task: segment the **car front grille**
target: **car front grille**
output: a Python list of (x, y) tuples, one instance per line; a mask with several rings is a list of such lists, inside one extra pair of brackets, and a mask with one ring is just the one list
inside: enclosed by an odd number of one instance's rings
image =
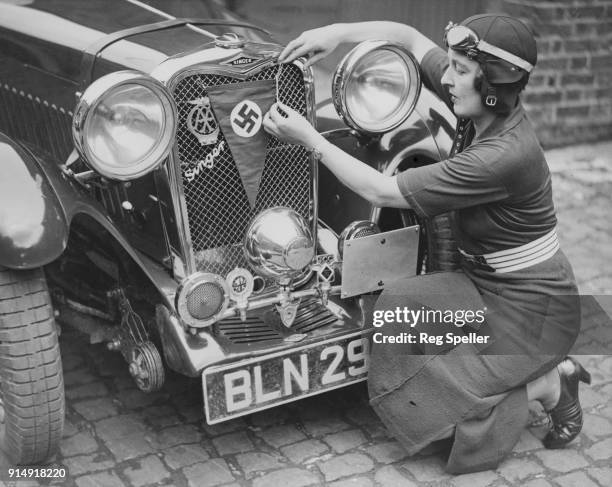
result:
[(307, 109), (306, 86), (302, 71), (296, 65), (273, 65), (246, 79), (214, 74), (201, 73), (191, 74), (181, 80), (174, 89), (174, 97), (177, 104), (179, 119), (177, 134), (177, 179), (183, 186), (189, 230), (197, 270), (216, 273), (224, 276), (236, 266), (247, 267), (242, 250), (243, 239), (248, 226), (254, 216), (267, 208), (281, 206), (292, 208), (312, 224), (314, 216), (312, 170), (308, 153), (300, 146), (282, 143), (276, 138), (270, 137), (267, 144), (264, 168), (255, 205), (251, 207), (235, 161), (228, 150), (214, 156), (214, 165), (189, 182), (185, 177), (184, 169), (196, 167), (197, 161), (205, 160), (222, 141), (227, 142), (221, 128), (215, 144), (203, 145), (189, 129), (187, 121), (188, 115), (193, 106), (193, 101), (207, 97), (207, 89), (221, 85), (240, 83), (243, 87), (246, 83), (263, 80), (277, 80), (275, 84), (278, 88), (277, 98), (305, 116)]

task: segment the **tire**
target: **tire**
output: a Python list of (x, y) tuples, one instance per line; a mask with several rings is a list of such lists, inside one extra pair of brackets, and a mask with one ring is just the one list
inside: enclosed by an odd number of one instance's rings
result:
[[(452, 230), (450, 213), (441, 214), (431, 218), (420, 218), (413, 209), (407, 210), (399, 210), (399, 219), (402, 227), (418, 224), (424, 237), (420, 239), (420, 244), (417, 271), (417, 275), (439, 271), (451, 271), (459, 268), (459, 254)], [(394, 175), (413, 167), (417, 167), (434, 163), (434, 161), (416, 156), (403, 162), (400, 167), (395, 171)]]
[(43, 270), (15, 271), (0, 267), (0, 449), (4, 450), (10, 461), (17, 465), (40, 464), (54, 456), (62, 436), (65, 410), (64, 387), (60, 353), (52, 306)]
[(428, 219), (421, 223), (422, 227), (426, 234), (426, 242), (427, 252), (423, 271), (427, 273), (437, 271), (451, 271), (459, 268), (459, 253), (457, 249), (457, 244), (453, 236), (450, 221), (450, 214), (442, 214), (435, 217)]
[(405, 227), (415, 225), (419, 225), (421, 230), (421, 236), (419, 246), (419, 252), (416, 271), (417, 275), (439, 271), (451, 271), (459, 268), (459, 255), (456, 242), (453, 236), (451, 227), (450, 214), (444, 214), (431, 218), (419, 218), (413, 210), (399, 210), (400, 216), (401, 227)]

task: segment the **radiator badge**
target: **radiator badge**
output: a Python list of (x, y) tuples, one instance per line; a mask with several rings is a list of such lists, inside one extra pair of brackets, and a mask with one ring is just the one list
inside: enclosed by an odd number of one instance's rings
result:
[(224, 151), (226, 144), (224, 140), (223, 140), (207, 154), (204, 159), (200, 159), (195, 166), (184, 170), (183, 175), (184, 179), (188, 182), (192, 182), (204, 169), (212, 169), (215, 161), (218, 156)]
[(252, 137), (260, 130), (263, 120), (262, 111), (258, 105), (250, 100), (244, 100), (236, 105), (233, 109), (230, 116), (231, 124), (233, 130), (238, 136), (246, 138)]
[(262, 61), (262, 60), (263, 59), (259, 58), (244, 56), (240, 56), (220, 64), (225, 64), (233, 66), (240, 66), (247, 65)]
[(190, 101), (189, 104), (194, 105), (187, 115), (187, 128), (198, 140), (201, 145), (210, 145), (217, 142), (219, 133), (219, 128), (217, 123), (208, 97), (205, 97)]

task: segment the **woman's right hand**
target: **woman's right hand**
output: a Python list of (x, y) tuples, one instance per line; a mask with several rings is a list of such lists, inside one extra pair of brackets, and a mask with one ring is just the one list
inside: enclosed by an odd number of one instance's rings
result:
[(279, 56), (279, 62), (284, 63), (288, 63), (301, 56), (309, 57), (304, 66), (309, 66), (319, 61), (331, 53), (342, 41), (342, 29), (339, 24), (332, 24), (327, 26), (305, 31), (298, 37), (290, 42), (286, 46)]

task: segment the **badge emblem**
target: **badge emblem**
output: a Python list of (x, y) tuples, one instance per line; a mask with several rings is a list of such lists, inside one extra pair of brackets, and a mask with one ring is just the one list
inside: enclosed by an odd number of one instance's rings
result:
[(187, 115), (187, 128), (198, 140), (201, 145), (210, 145), (216, 143), (219, 135), (219, 128), (211, 107), (210, 101), (208, 97), (204, 97), (187, 103), (194, 105)]
[(227, 281), (229, 285), (231, 298), (237, 301), (242, 298), (247, 298), (252, 294), (254, 286), (254, 279), (251, 273), (247, 269), (241, 268), (236, 268), (227, 275)]
[(233, 109), (230, 116), (231, 125), (233, 130), (238, 136), (248, 138), (253, 136), (260, 130), (263, 120), (261, 109), (257, 104), (249, 100), (244, 100), (236, 105)]
[(299, 298), (293, 301), (277, 304), (276, 308), (279, 314), (281, 321), (285, 327), (290, 328), (295, 320), (298, 310), (300, 302)]
[(235, 66), (238, 66), (251, 64), (257, 62), (262, 60), (258, 58), (249, 57), (245, 56), (241, 56), (233, 59), (224, 64)]
[[(203, 169), (212, 169), (216, 160), (224, 152), (226, 144), (223, 139), (219, 144), (210, 150), (206, 156), (195, 163), (194, 167), (183, 168), (183, 176), (187, 182), (191, 182), (205, 170)], [(185, 164), (181, 163), (181, 166), (188, 166), (189, 163)]]
[(248, 305), (248, 298), (253, 293), (254, 285), (254, 279), (252, 274), (247, 269), (241, 268), (236, 268), (227, 275), (226, 280), (229, 285), (230, 293), (230, 297), (236, 302), (236, 306), (239, 310), (242, 321), (246, 321), (246, 312)]
[(274, 52), (270, 53), (266, 52), (262, 52), (257, 54), (258, 55), (247, 53), (241, 53), (226, 61), (219, 62), (220, 64), (228, 66), (237, 67), (247, 67), (247, 70), (251, 70), (265, 62), (271, 60), (269, 59), (278, 53)]

